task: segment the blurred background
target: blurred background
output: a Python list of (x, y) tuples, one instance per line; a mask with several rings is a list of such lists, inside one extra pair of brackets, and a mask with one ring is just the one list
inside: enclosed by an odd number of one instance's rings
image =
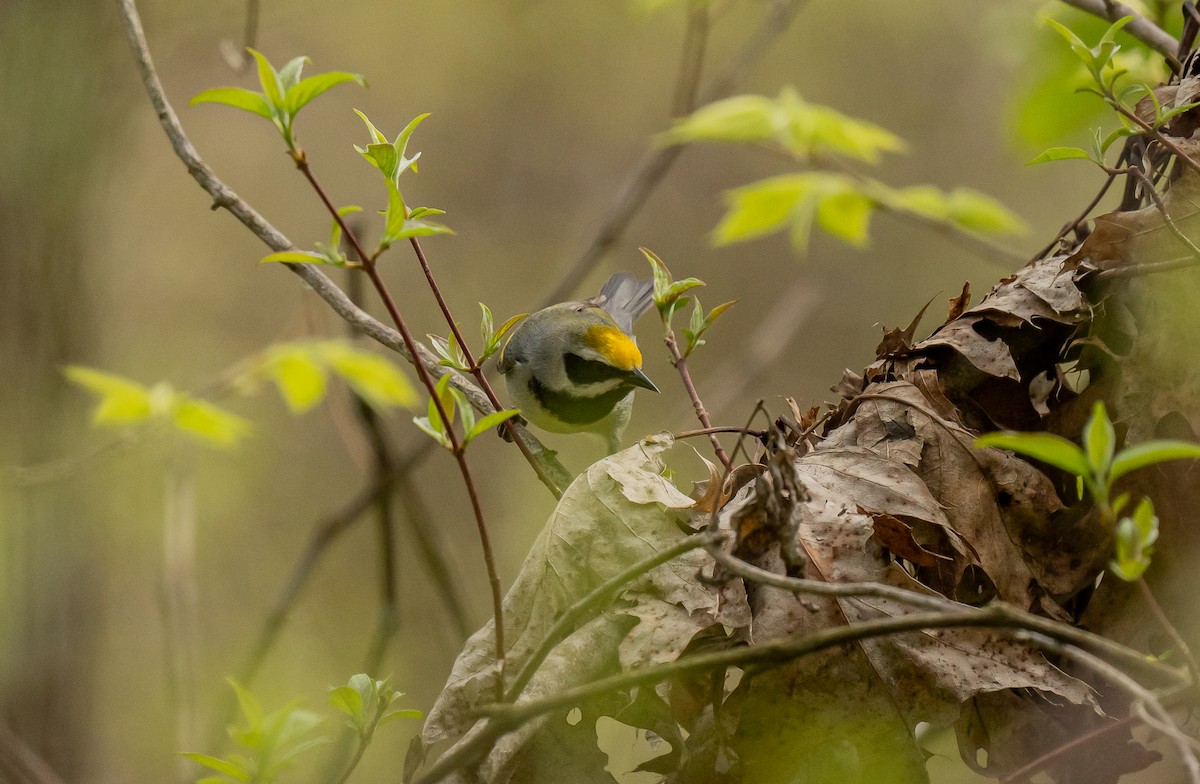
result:
[[(271, 342), (345, 332), (323, 303), (282, 267), (257, 265), (265, 248), (225, 211), (215, 211), (171, 151), (142, 89), (114, 4), (92, 0), (5, 0), (0, 5), (0, 463), (0, 741), (17, 735), (71, 783), (179, 779), (178, 750), (209, 751), (229, 690), (223, 677), (241, 670), (314, 529), (367, 486), (365, 442), (344, 389), (304, 417), (291, 416), (274, 392), (220, 401), (255, 423), (254, 435), (234, 451), (209, 449), (168, 433), (144, 433), (113, 449), (121, 433), (89, 427), (89, 396), (64, 382), (63, 364), (90, 365), (142, 381), (198, 391)], [(1031, 2), (808, 0), (739, 74), (734, 92), (776, 95), (781, 87), (890, 129), (911, 147), (869, 173), (892, 185), (967, 186), (999, 199), (1029, 224), (1026, 235), (999, 240), (1014, 252), (1010, 262), (982, 256), (949, 236), (882, 213), (873, 219), (870, 247), (855, 250), (817, 233), (802, 257), (783, 235), (717, 249), (710, 240), (727, 189), (794, 168), (780, 155), (743, 146), (689, 146), (573, 295), (592, 295), (613, 270), (649, 274), (637, 246), (652, 247), (678, 276), (703, 278), (706, 306), (738, 298), (690, 363), (715, 424), (741, 425), (759, 399), (776, 415), (792, 395), (803, 409), (828, 399), (843, 369), (869, 365), (882, 327), (904, 326), (931, 297), (930, 325), (967, 280), (979, 297), (1077, 215), (1102, 181), (1095, 169), (1077, 162), (1027, 168), (1021, 165), (1050, 144), (1079, 143), (1092, 99), (1063, 89), (1063, 44), (1038, 21), (1044, 6)], [(350, 145), (367, 141), (356, 107), (390, 135), (419, 113), (432, 112), (409, 147), (422, 152), (419, 175), (405, 175), (409, 203), (440, 207), (457, 234), (423, 243), (452, 307), (472, 335), (481, 300), (501, 319), (537, 308), (588, 246), (670, 118), (686, 22), (686, 4), (494, 2), (264, 2), (255, 45), (279, 65), (300, 54), (313, 58), (309, 73), (341, 69), (366, 75), (371, 87), (339, 86), (301, 113), (296, 136), (335, 203), (382, 207), (380, 181)], [(198, 151), (224, 180), (302, 248), (327, 237), (329, 221), (267, 122), (223, 106), (187, 107), (190, 96), (218, 84), (257, 88), (252, 72), (234, 73), (220, 47), (241, 42), (245, 2), (139, 2), (159, 74)], [(391, 674), (408, 707), (429, 708), (462, 642), (410, 530), (416, 513), (448, 560), (469, 629), (490, 617), (490, 598), (470, 510), (447, 455), (434, 452), (412, 474), (418, 505), (396, 509), (397, 632), (374, 674)], [(252, 685), (267, 707), (298, 696), (320, 709), (326, 689), (365, 667), (380, 612), (378, 531), (366, 514), (325, 552)], [(507, 585), (554, 504), (513, 447), (488, 436), (470, 450)], [(627, 438), (696, 426), (649, 315), (639, 329), (648, 372), (664, 394), (640, 394)], [(732, 0), (714, 6), (701, 90), (736, 57), (772, 5)], [(417, 334), (446, 332), (412, 257), (400, 246), (383, 261), (387, 279)], [(366, 757), (360, 780), (394, 774), (417, 724), (390, 725)], [(598, 439), (545, 436), (573, 473), (602, 455)], [(398, 412), (384, 421), (399, 453), (425, 438)], [(164, 581), (164, 562), (194, 556), (195, 583), (182, 588)], [(171, 601), (195, 607), (196, 627), (168, 634)], [(700, 462), (678, 465), (680, 485), (705, 476)], [(180, 652), (172, 641), (191, 638), (196, 647)]]

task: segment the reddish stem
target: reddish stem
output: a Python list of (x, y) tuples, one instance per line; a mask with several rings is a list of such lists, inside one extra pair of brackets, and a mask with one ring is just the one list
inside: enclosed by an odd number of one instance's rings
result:
[(668, 328), (664, 341), (672, 357), (672, 363), (676, 368), (692, 403), (697, 417), (703, 428), (707, 433), (716, 455), (727, 471), (732, 472), (733, 468), (732, 462), (720, 443), (707, 412), (691, 378), (687, 365), (686, 359), (679, 350), (674, 329)]

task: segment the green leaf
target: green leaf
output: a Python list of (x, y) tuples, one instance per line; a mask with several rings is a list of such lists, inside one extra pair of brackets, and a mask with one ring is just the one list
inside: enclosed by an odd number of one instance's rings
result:
[(431, 216), (446, 214), (444, 210), (427, 207), (416, 207), (411, 210), (408, 217), (411, 219), (416, 219)]
[(364, 401), (378, 409), (397, 406), (412, 407), (417, 403), (417, 396), (410, 383), (397, 366), (384, 357), (364, 351), (356, 350), (339, 343), (325, 343), (323, 347), (324, 355), (332, 370), (345, 380)]
[(145, 421), (155, 414), (149, 390), (143, 385), (117, 375), (81, 366), (73, 365), (65, 367), (64, 372), (69, 380), (85, 388), (100, 398), (92, 416), (93, 425), (101, 426), (116, 426)]
[(324, 255), (309, 251), (302, 251), (292, 250), (272, 253), (260, 259), (259, 264), (278, 262), (283, 263), (297, 263), (323, 265), (345, 266), (346, 262), (339, 262)]
[(1092, 156), (1087, 152), (1079, 148), (1073, 147), (1053, 147), (1044, 151), (1036, 157), (1024, 164), (1028, 166), (1053, 161), (1072, 159), (1080, 159), (1091, 160)]
[(451, 448), (451, 443), (440, 423), (440, 419), (436, 419), (432, 420), (428, 417), (414, 417), (413, 422), (423, 431), (444, 447)]
[(819, 200), (816, 210), (817, 225), (828, 233), (857, 247), (866, 246), (870, 216), (875, 206), (874, 202), (862, 193), (852, 190), (846, 190), (828, 196)]
[(653, 298), (656, 303), (664, 302), (671, 284), (671, 274), (662, 259), (649, 249), (641, 246), (640, 250), (651, 266), (653, 277)]
[(778, 104), (783, 120), (778, 138), (783, 147), (797, 157), (805, 158), (823, 155), (836, 154), (869, 163), (877, 163), (882, 152), (904, 152), (907, 146), (901, 138), (877, 125), (850, 117), (829, 107), (805, 102), (792, 87), (784, 87), (778, 99)]
[[(342, 236), (341, 226), (338, 220), (331, 218), (331, 226), (328, 247), (331, 252), (339, 252)], [(338, 216), (343, 218), (347, 215), (359, 212), (363, 209), (355, 205), (348, 205), (340, 208), (337, 211)]]
[(347, 685), (331, 689), (329, 693), (329, 702), (333, 707), (354, 719), (356, 723), (361, 721), (364, 716), (364, 710), (363, 697), (358, 690)]
[(1056, 20), (1051, 18), (1046, 18), (1046, 24), (1059, 33), (1067, 42), (1072, 50), (1080, 60), (1090, 67), (1094, 64), (1095, 58), (1090, 48), (1072, 31), (1064, 25)]
[(311, 59), (306, 56), (298, 56), (289, 61), (284, 67), (279, 70), (279, 78), (286, 97), (286, 95), (300, 80), (303, 68), (305, 64), (311, 63)]
[(948, 196), (949, 217), (951, 221), (971, 230), (988, 234), (1021, 234), (1027, 231), (1025, 222), (993, 198), (968, 188), (955, 188)]
[(394, 148), (389, 142), (369, 144), (365, 149), (356, 147), (362, 156), (370, 162), (390, 180), (395, 180), (399, 165), (399, 161)]
[(1156, 542), (1158, 537), (1158, 519), (1154, 511), (1153, 504), (1150, 498), (1144, 496), (1134, 511), (1133, 520), (1138, 530), (1143, 547), (1148, 548)]
[(425, 119), (429, 117), (431, 113), (424, 113), (416, 117), (405, 126), (397, 136), (393, 143), (400, 165), (396, 174), (396, 178), (410, 167), (415, 171), (415, 164), (421, 153), (406, 158), (406, 149), (411, 136), (415, 130)]
[(1060, 436), (1048, 433), (998, 432), (984, 435), (976, 439), (975, 446), (980, 447), (992, 447), (1007, 450), (1033, 458), (1081, 477), (1089, 475), (1089, 464), (1086, 456), (1079, 446)]
[(286, 90), (285, 101), (286, 110), (294, 115), (308, 103), (323, 93), (336, 86), (348, 82), (354, 82), (362, 86), (366, 86), (365, 80), (361, 75), (340, 71), (331, 71), (306, 78)]
[(519, 410), (515, 409), (510, 409), (493, 412), (484, 416), (480, 419), (474, 425), (466, 434), (464, 438), (464, 444), (469, 443), (476, 437), (512, 418), (520, 414)]
[(394, 709), (386, 712), (379, 719), (377, 726), (381, 726), (386, 723), (398, 719), (406, 718), (419, 720), (424, 718), (423, 712), (416, 709)]
[(722, 141), (745, 142), (766, 141), (776, 134), (776, 105), (773, 100), (762, 96), (742, 95), (716, 101), (698, 109), (689, 116), (675, 122), (672, 128), (662, 136), (663, 141), (669, 144), (676, 144), (697, 141)]
[[(378, 130), (364, 113), (357, 109), (352, 110), (363, 120), (374, 143), (379, 144), (388, 144), (387, 138)], [(364, 151), (356, 146), (359, 152), (363, 153)]]
[(718, 246), (749, 240), (780, 231), (795, 220), (799, 211), (808, 206), (813, 189), (810, 177), (804, 174), (785, 175), (764, 180), (726, 192), (725, 199), (729, 209), (714, 231), (714, 241)]
[(252, 48), (247, 48), (256, 61), (259, 81), (263, 89), (263, 93), (268, 103), (277, 109), (282, 114), (285, 108), (283, 87), (278, 73), (263, 54)]
[(451, 234), (456, 234), (453, 230), (442, 224), (431, 221), (405, 219), (398, 228), (388, 234), (391, 242), (418, 237)]
[(266, 370), (269, 376), (273, 380), (290, 411), (295, 414), (301, 414), (309, 410), (324, 398), (326, 391), (326, 379), (324, 366), (314, 357), (312, 347), (307, 345), (285, 344), (268, 348)]
[(221, 104), (262, 116), (267, 119), (272, 119), (271, 108), (263, 94), (238, 87), (220, 87), (202, 91), (191, 99), (190, 105), (195, 105), (203, 103), (214, 103)]
[(185, 432), (220, 447), (232, 447), (252, 430), (250, 422), (203, 400), (180, 396), (177, 400), (170, 417), (174, 425)]
[(227, 677), (226, 681), (235, 692), (241, 713), (251, 728), (259, 728), (263, 726), (265, 720), (265, 716), (256, 698), (238, 682), (231, 677)]
[(1200, 459), (1200, 444), (1181, 441), (1165, 440), (1153, 440), (1130, 446), (1122, 450), (1113, 458), (1110, 473), (1111, 481), (1115, 481), (1122, 476), (1138, 469), (1162, 462), (1180, 459)]
[(1114, 428), (1107, 415), (1103, 402), (1097, 400), (1083, 432), (1082, 442), (1093, 475), (1103, 483), (1108, 475), (1115, 449), (1116, 439)]
[(702, 281), (694, 277), (690, 277), (682, 280), (672, 282), (668, 287), (663, 298), (663, 302), (673, 302), (677, 300), (686, 292), (694, 288), (701, 287), (707, 285)]
[(241, 782), (250, 782), (250, 772), (226, 760), (205, 754), (190, 752), (180, 752), (179, 756), (189, 759)]

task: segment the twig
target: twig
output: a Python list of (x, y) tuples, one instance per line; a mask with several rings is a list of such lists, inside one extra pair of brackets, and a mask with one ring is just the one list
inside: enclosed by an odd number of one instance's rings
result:
[[(293, 246), (288, 239), (215, 175), (199, 155), (184, 131), (176, 113), (168, 101), (153, 64), (134, 0), (117, 0), (126, 31), (146, 92), (177, 157), (184, 163), (193, 179), (213, 198), (213, 209), (225, 208), (266, 245), (276, 251), (290, 250)], [(405, 357), (415, 367), (420, 365), (436, 376), (453, 375), (452, 384), (466, 395), (473, 407), (490, 414), (489, 402), (481, 390), (465, 378), (438, 364), (437, 358), (421, 345), (413, 352), (398, 332), (381, 323), (359, 308), (320, 270), (309, 264), (284, 264), (286, 268), (301, 278), (342, 318), (355, 329)], [(522, 426), (517, 429), (540, 467), (539, 476), (550, 477), (554, 485), (551, 490), (558, 493), (569, 483), (569, 474), (545, 447)]]
[(716, 455), (727, 471), (733, 471), (733, 465), (716, 435), (717, 430), (713, 428), (710, 418), (698, 393), (689, 372), (686, 360), (679, 348), (674, 330), (668, 323), (664, 341), (672, 358), (672, 363), (677, 370), (694, 408), (697, 418), (707, 433)]
[(679, 432), (671, 435), (674, 439), (679, 440), (694, 437), (711, 435), (715, 433), (734, 433), (743, 434), (761, 440), (767, 436), (767, 431), (756, 431), (741, 427), (731, 426), (714, 426), (706, 428)]
[(1079, 215), (1072, 221), (1065, 224), (1051, 241), (1032, 257), (1031, 262), (1044, 258), (1048, 254), (1070, 233), (1086, 221), (1087, 217), (1096, 207), (1106, 194), (1115, 179), (1115, 175), (1108, 174), (1106, 180), (1097, 193)]
[[(672, 662), (611, 676), (567, 690), (543, 699), (524, 703), (484, 706), (480, 710), (487, 720), (477, 733), (448, 750), (416, 784), (433, 784), (453, 771), (477, 761), (495, 739), (533, 718), (577, 704), (599, 695), (660, 682), (684, 675), (724, 669), (733, 666), (745, 668), (776, 666), (819, 651), (877, 637), (942, 628), (1005, 628), (1039, 632), (1032, 641), (1049, 641), (1074, 645), (1074, 640), (1089, 636), (1071, 627), (1020, 613), (1005, 605), (996, 604), (980, 609), (960, 607), (956, 611), (923, 613), (874, 620), (822, 630), (801, 638), (781, 638), (753, 647), (744, 647), (691, 655)], [(1136, 651), (1127, 651), (1127, 658), (1138, 659)], [(1105, 662), (1089, 656), (1086, 663)]]
[[(465, 443), (454, 429), (454, 422), (436, 389), (435, 383), (423, 362), (414, 365), (420, 380), (443, 423), (449, 449), (455, 459), (472, 508), (492, 596), (495, 634), (495, 649), (498, 670), (497, 685), (497, 696), (502, 699), (504, 692), (504, 658), (506, 650), (502, 606), (503, 595), (491, 543), (491, 539), (474, 478), (466, 458)], [(379, 274), (374, 256), (366, 253), (355, 234), (347, 224), (313, 173), (302, 150), (297, 148), (290, 151), (297, 166), (341, 229), (346, 240), (361, 260), (362, 268), (378, 294), (410, 353), (414, 356), (418, 354), (417, 346), (387, 286)]]
[[(493, 410), (498, 411), (504, 408), (482, 368), (475, 358), (444, 298), (418, 239), (413, 237), (410, 242), (423, 273), (447, 324), (467, 361), (471, 373), (486, 396)], [(508, 418), (501, 425), (510, 438), (522, 452), (538, 474), (540, 478), (557, 498), (561, 498), (562, 491), (549, 476), (544, 474), (538, 461), (534, 460), (526, 445), (519, 437), (515, 418)]]
[(1109, 0), (1061, 0), (1066, 4), (1109, 21), (1114, 22), (1126, 16), (1135, 17), (1123, 30), (1164, 56), (1169, 62), (1173, 63), (1173, 69), (1178, 71), (1179, 63), (1175, 56), (1180, 44), (1175, 38), (1129, 6)]
[(1196, 260), (1200, 263), (1200, 248), (1189, 238), (1183, 233), (1167, 210), (1165, 203), (1150, 179), (1140, 168), (1131, 165), (1123, 169), (1112, 169), (1107, 171), (1113, 174), (1124, 174), (1132, 177), (1138, 181), (1161, 215), (1165, 225), (1168, 229), (1189, 251)]
[(1191, 739), (1181, 732), (1153, 692), (1139, 684), (1119, 669), (1090, 653), (1070, 645), (1063, 645), (1061, 640), (1040, 640), (1041, 634), (1034, 634), (1029, 637), (1042, 647), (1090, 669), (1123, 691), (1131, 698), (1133, 705), (1132, 710), (1136, 713), (1140, 704), (1153, 716), (1153, 727), (1166, 736), (1175, 746), (1186, 771), (1190, 784), (1200, 784), (1200, 764), (1195, 755)]

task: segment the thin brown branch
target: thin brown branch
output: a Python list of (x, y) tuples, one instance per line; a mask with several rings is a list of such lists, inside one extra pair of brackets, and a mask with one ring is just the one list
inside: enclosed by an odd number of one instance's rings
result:
[[(745, 668), (777, 666), (820, 651), (878, 637), (943, 628), (995, 628), (1037, 633), (1025, 637), (1036, 643), (1047, 641), (1058, 644), (1055, 649), (1078, 651), (1077, 642), (1092, 636), (1068, 626), (1031, 616), (1000, 603), (979, 609), (958, 605), (956, 610), (928, 612), (875, 620), (827, 629), (799, 638), (781, 638), (753, 647), (742, 647), (691, 655), (669, 663), (611, 676), (567, 690), (543, 699), (517, 704), (497, 704), (480, 708), (487, 720), (443, 755), (415, 784), (433, 784), (456, 770), (472, 764), (482, 757), (497, 738), (536, 717), (577, 704), (599, 695), (660, 682), (681, 676), (721, 670), (733, 666)], [(1105, 663), (1091, 655), (1078, 659), (1089, 666)], [(1125, 658), (1139, 659), (1137, 652), (1129, 650)], [(1105, 676), (1114, 669), (1106, 665)]]
[(664, 341), (672, 358), (672, 363), (676, 368), (695, 411), (698, 420), (707, 433), (716, 455), (724, 467), (726, 471), (733, 471), (732, 462), (720, 443), (707, 412), (690, 375), (686, 360), (679, 348), (674, 330), (668, 325)]
[(1123, 30), (1164, 56), (1177, 71), (1179, 65), (1176, 55), (1180, 43), (1171, 35), (1160, 28), (1136, 10), (1124, 4), (1110, 0), (1061, 0), (1066, 4), (1111, 22), (1115, 22), (1124, 17), (1129, 16), (1135, 17)]
[(1143, 577), (1136, 580), (1143, 598), (1155, 619), (1171, 639), (1179, 654), (1185, 660), (1194, 681), (1200, 683), (1200, 666), (1187, 643), (1160, 605), (1148, 583)]
[[(465, 357), (476, 382), (483, 391), (494, 411), (499, 411), (504, 408), (485, 373), (473, 354), (444, 298), (423, 250), (417, 238), (413, 237), (410, 242), (423, 273), (447, 324)], [(560, 487), (556, 481), (543, 472), (542, 466), (530, 453), (529, 448), (520, 436), (515, 418), (509, 418), (502, 425), (509, 437), (518, 447), (543, 482), (557, 498), (561, 498), (564, 487)]]

